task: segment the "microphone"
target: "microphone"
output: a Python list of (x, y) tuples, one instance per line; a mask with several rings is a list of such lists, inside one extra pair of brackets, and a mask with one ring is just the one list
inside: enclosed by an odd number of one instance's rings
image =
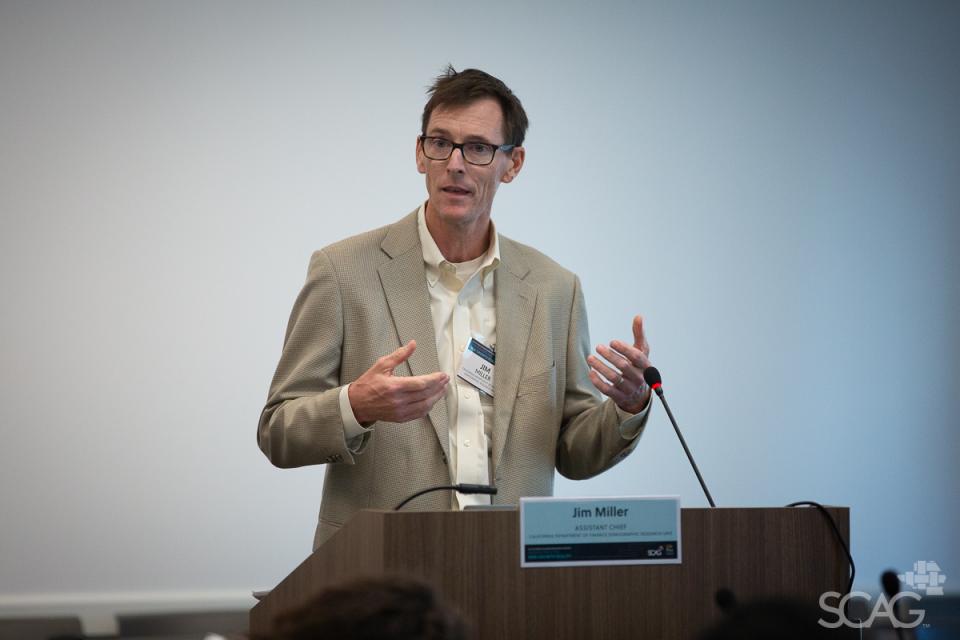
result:
[(659, 371), (656, 367), (650, 366), (643, 371), (643, 377), (646, 383), (656, 392), (658, 396), (663, 397), (662, 378)]
[(477, 494), (496, 495), (498, 492), (498, 488), (490, 485), (484, 485), (464, 483), (458, 484), (453, 486), (459, 493), (468, 494)]
[(688, 447), (682, 435), (670, 408), (665, 398), (662, 386), (662, 379), (659, 371), (655, 367), (651, 366), (643, 371), (644, 380), (659, 397), (684, 450), (693, 469), (698, 479), (704, 493), (711, 507), (717, 507), (708, 489)]
[(399, 510), (408, 503), (414, 499), (427, 493), (444, 490), (451, 490), (466, 494), (477, 494), (496, 495), (498, 491), (497, 487), (490, 485), (484, 485), (464, 483), (459, 484), (434, 486), (417, 492), (408, 497), (398, 504), (394, 509), (395, 511)]

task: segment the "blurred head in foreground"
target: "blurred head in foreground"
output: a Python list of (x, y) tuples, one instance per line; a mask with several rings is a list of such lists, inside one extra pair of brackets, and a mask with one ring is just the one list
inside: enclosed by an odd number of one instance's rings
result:
[(275, 619), (272, 634), (257, 637), (253, 640), (312, 640), (334, 638), (340, 640), (466, 640), (470, 637), (465, 623), (457, 612), (444, 604), (429, 585), (409, 578), (390, 577), (357, 580), (327, 589), (306, 604), (281, 614)]

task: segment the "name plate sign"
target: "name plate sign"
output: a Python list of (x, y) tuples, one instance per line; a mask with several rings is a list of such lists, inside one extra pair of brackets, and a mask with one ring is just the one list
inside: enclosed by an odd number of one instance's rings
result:
[(681, 564), (679, 496), (654, 496), (650, 497), (587, 498), (520, 498), (521, 567), (542, 567), (649, 564)]

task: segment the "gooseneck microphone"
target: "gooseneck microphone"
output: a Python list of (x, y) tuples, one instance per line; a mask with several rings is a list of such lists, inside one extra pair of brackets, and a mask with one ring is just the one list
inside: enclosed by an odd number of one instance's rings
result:
[(659, 371), (655, 367), (651, 366), (643, 371), (644, 380), (659, 397), (684, 450), (701, 486), (704, 493), (711, 507), (717, 507), (708, 489), (680, 430), (669, 406), (665, 398), (662, 386), (662, 379)]
[(497, 487), (489, 485), (470, 484), (466, 483), (451, 485), (443, 485), (431, 487), (417, 492), (411, 495), (398, 504), (394, 509), (395, 511), (399, 510), (408, 503), (419, 496), (432, 492), (446, 490), (450, 490), (465, 494), (477, 494), (496, 495), (498, 491)]

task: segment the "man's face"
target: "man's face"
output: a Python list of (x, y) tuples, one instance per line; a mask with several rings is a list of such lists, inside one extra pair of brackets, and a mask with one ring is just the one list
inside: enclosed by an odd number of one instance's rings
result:
[[(478, 222), (484, 223), (489, 217), (494, 196), (499, 185), (513, 180), (523, 164), (524, 151), (521, 146), (509, 152), (496, 151), (492, 164), (481, 166), (465, 162), (461, 150), (456, 149), (447, 160), (431, 160), (425, 156), (418, 140), (417, 149), (417, 170), (426, 176), (426, 185), (429, 197), (428, 213), (439, 222), (467, 229)], [(494, 98), (484, 98), (463, 107), (437, 107), (431, 114), (425, 134), (429, 136), (442, 137), (455, 143), (482, 142), (499, 146), (504, 143), (503, 116), (499, 103)]]

